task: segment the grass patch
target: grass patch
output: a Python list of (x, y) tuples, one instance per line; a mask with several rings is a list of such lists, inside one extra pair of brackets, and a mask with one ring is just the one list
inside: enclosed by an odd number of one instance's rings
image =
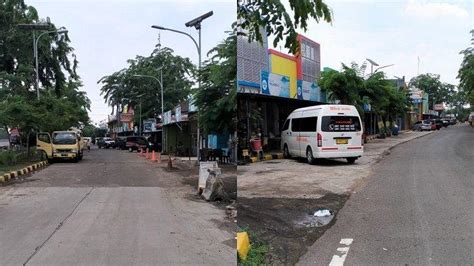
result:
[(11, 171), (20, 169), (30, 165), (41, 160), (41, 156), (33, 148), (29, 154), (24, 150), (0, 150), (0, 174), (7, 173)]
[(268, 260), (267, 260), (269, 248), (269, 244), (261, 240), (258, 236), (258, 234), (247, 229), (241, 229), (240, 232), (246, 232), (249, 234), (250, 242), (251, 247), (247, 256), (246, 260), (241, 260), (237, 254), (238, 260), (238, 266), (247, 266), (266, 265)]
[(19, 170), (26, 167), (31, 165), (33, 163), (29, 162), (22, 162), (24, 163), (20, 163), (13, 165), (0, 165), (0, 175), (7, 174), (5, 173), (9, 173), (12, 171)]

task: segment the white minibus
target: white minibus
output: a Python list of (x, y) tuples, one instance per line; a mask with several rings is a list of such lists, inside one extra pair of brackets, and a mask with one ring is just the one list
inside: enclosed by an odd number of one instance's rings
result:
[(351, 105), (319, 105), (317, 106), (307, 107), (294, 110), (288, 117), (282, 129), (282, 141), (281, 143), (285, 158), (296, 157), (306, 157), (309, 164), (314, 163), (317, 158), (346, 158), (349, 164), (354, 163), (356, 159), (362, 156), (363, 152), (363, 132), (361, 120), (357, 109)]

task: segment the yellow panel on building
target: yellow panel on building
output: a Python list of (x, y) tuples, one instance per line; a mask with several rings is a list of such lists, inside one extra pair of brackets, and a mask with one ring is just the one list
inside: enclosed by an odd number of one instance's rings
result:
[(290, 98), (297, 98), (297, 65), (295, 59), (290, 59), (293, 57), (283, 54), (279, 55), (279, 52), (272, 50), (270, 52), (270, 72), (273, 73), (289, 77), (290, 81)]

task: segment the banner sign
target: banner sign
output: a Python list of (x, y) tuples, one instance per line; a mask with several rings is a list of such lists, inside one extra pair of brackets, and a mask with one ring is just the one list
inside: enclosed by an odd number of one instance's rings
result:
[(172, 114), (171, 110), (166, 112), (165, 112), (163, 116), (163, 125), (166, 125), (172, 123)]
[(180, 122), (182, 121), (182, 117), (181, 106), (177, 106), (179, 107), (176, 107), (175, 112), (175, 118), (176, 122)]
[(272, 73), (269, 73), (265, 71), (261, 71), (261, 93), (263, 94), (282, 97), (286, 98), (290, 98), (290, 81), (289, 77)]
[(313, 83), (301, 80), (297, 80), (297, 99), (312, 101), (321, 101), (321, 90), (319, 86), (314, 82)]

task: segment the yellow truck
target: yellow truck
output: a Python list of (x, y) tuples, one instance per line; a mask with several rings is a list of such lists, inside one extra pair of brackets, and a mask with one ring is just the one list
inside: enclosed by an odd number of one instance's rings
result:
[(37, 145), (37, 150), (42, 152), (45, 157), (50, 161), (57, 159), (67, 159), (72, 161), (77, 162), (83, 158), (83, 152), (84, 144), (79, 133), (75, 131), (55, 131), (51, 133), (45, 132), (39, 132), (36, 139)]

